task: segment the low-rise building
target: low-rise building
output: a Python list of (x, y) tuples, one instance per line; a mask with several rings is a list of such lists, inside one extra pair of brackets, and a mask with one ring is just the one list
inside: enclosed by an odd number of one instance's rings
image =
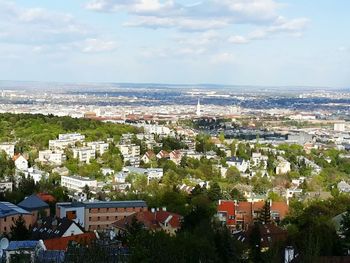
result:
[(8, 202), (0, 202), (0, 234), (5, 234), (10, 232), (11, 228), (19, 217), (22, 216), (25, 222), (27, 227), (29, 227), (32, 223), (32, 215), (31, 213), (16, 205)]
[(291, 166), (290, 162), (289, 162), (283, 158), (281, 157), (279, 157), (278, 160), (279, 162), (276, 167), (276, 173), (277, 175), (284, 174), (285, 174), (291, 171)]
[(54, 152), (50, 150), (45, 150), (43, 151), (39, 151), (39, 156), (37, 160), (42, 163), (49, 163), (55, 165), (62, 165), (66, 160), (66, 155), (62, 152)]
[(250, 162), (245, 160), (241, 158), (235, 157), (231, 157), (226, 159), (226, 162), (229, 167), (232, 166), (236, 167), (241, 173), (245, 173), (249, 167), (250, 166)]
[(89, 177), (73, 176), (61, 176), (61, 186), (68, 188), (68, 190), (76, 191), (80, 191), (86, 186), (88, 186), (90, 188), (96, 188), (97, 186), (97, 180), (88, 178)]
[(133, 214), (137, 212), (147, 211), (147, 206), (145, 201), (139, 200), (133, 201), (97, 201), (76, 202), (56, 203), (56, 216), (61, 218), (65, 217), (74, 221), (79, 224), (87, 231), (100, 230), (112, 228), (112, 224), (117, 221)]
[(0, 193), (3, 193), (9, 191), (7, 192), (12, 192), (13, 187), (13, 183), (12, 182), (8, 182), (8, 181), (6, 182), (0, 182)]
[(33, 194), (34, 195), (29, 196), (19, 203), (17, 205), (32, 214), (32, 223), (34, 223), (41, 217), (49, 216), (50, 214), (50, 209), (48, 204), (40, 199), (37, 195)]
[(87, 146), (92, 148), (96, 152), (100, 155), (103, 155), (107, 150), (108, 152), (109, 147), (109, 143), (107, 143), (103, 141), (97, 141), (93, 142), (89, 142), (88, 141)]

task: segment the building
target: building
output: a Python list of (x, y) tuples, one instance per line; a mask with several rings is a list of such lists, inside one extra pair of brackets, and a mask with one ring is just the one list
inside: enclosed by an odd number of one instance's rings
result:
[(31, 213), (16, 205), (8, 202), (0, 202), (0, 232), (1, 234), (5, 234), (10, 232), (11, 227), (21, 215), (26, 223), (26, 226), (29, 227), (32, 223), (32, 215)]
[(51, 217), (45, 217), (37, 221), (32, 230), (31, 236), (32, 240), (43, 240), (57, 238), (65, 237), (83, 234), (84, 230), (75, 222), (67, 218)]
[(96, 154), (95, 150), (91, 147), (79, 147), (77, 148), (73, 148), (72, 150), (73, 154), (73, 158), (75, 158), (79, 160), (81, 162), (90, 163), (90, 159), (91, 160), (96, 158)]
[(145, 228), (152, 231), (158, 231), (160, 230), (173, 235), (180, 229), (181, 224), (182, 216), (178, 214), (169, 212), (164, 208), (161, 210), (152, 209), (152, 211), (144, 211), (138, 212), (117, 221), (112, 225), (117, 229), (117, 232), (121, 232), (123, 233), (127, 231), (127, 228), (132, 222), (135, 218), (139, 223), (142, 223)]
[(140, 156), (140, 146), (138, 145), (132, 144), (128, 144), (130, 145), (118, 145), (118, 147), (120, 151), (123, 156)]
[(61, 176), (61, 186), (68, 188), (68, 190), (75, 191), (80, 191), (86, 186), (88, 186), (90, 188), (96, 188), (97, 186), (97, 180), (88, 178), (89, 177), (73, 176)]
[(55, 165), (62, 165), (66, 160), (66, 156), (64, 153), (60, 152), (56, 152), (56, 153), (50, 150), (45, 150), (43, 151), (39, 151), (39, 156), (37, 160), (42, 163), (49, 163)]
[(163, 150), (162, 150), (156, 155), (157, 159), (169, 159), (170, 157), (169, 153), (167, 151)]
[(12, 158), (14, 156), (15, 144), (13, 143), (0, 143), (0, 152), (3, 151), (10, 157)]
[(17, 262), (18, 262), (18, 255), (21, 255), (21, 258), (22, 262), (29, 262), (34, 263), (35, 261), (36, 256), (39, 251), (43, 251), (46, 249), (44, 243), (41, 241), (26, 240), (24, 241), (10, 241), (9, 245), (4, 251), (4, 255), (3, 257), (6, 263)]
[(17, 169), (22, 171), (26, 171), (28, 168), (28, 162), (26, 158), (22, 155), (20, 154), (16, 154), (18, 155), (13, 156), (13, 160)]
[(235, 157), (231, 157), (226, 159), (226, 162), (229, 167), (232, 166), (236, 167), (241, 173), (245, 173), (249, 167), (250, 166), (249, 161), (247, 161), (241, 158)]
[(345, 123), (344, 121), (342, 122), (338, 122), (334, 123), (334, 131), (341, 132), (345, 132)]
[(175, 164), (179, 165), (181, 161), (182, 157), (182, 152), (179, 150), (175, 150), (171, 152), (170, 152), (169, 156), (170, 160), (174, 162)]
[(142, 156), (141, 160), (146, 164), (147, 164), (153, 160), (156, 160), (156, 156), (153, 151), (148, 151)]
[(347, 182), (343, 181), (342, 181), (338, 183), (337, 186), (338, 190), (341, 192), (345, 193), (349, 193), (350, 191), (350, 186)]
[(33, 194), (34, 195), (29, 196), (19, 203), (17, 205), (32, 214), (32, 222), (34, 223), (41, 217), (45, 217), (50, 215), (50, 209), (48, 204), (40, 199), (37, 195)]
[(58, 139), (61, 140), (72, 140), (78, 142), (83, 142), (85, 139), (85, 135), (83, 135), (79, 133), (70, 133), (68, 134), (59, 134)]
[(285, 174), (291, 171), (291, 166), (290, 162), (289, 162), (281, 157), (278, 158), (279, 162), (277, 166), (276, 167), (276, 173), (277, 175), (284, 174)]
[(117, 221), (133, 214), (137, 212), (147, 211), (147, 206), (145, 201), (138, 200), (134, 201), (112, 201), (76, 202), (56, 203), (56, 216), (61, 218), (65, 217), (74, 221), (79, 224), (87, 231), (97, 230), (101, 230), (111, 228), (113, 223)]
[(109, 147), (109, 143), (107, 143), (103, 141), (97, 141), (93, 142), (89, 142), (88, 141), (87, 146), (90, 147), (96, 152), (100, 155), (103, 155), (107, 150), (108, 152)]
[(145, 175), (147, 178), (148, 183), (153, 180), (160, 180), (163, 176), (163, 168), (141, 168), (130, 166), (126, 166), (128, 167), (124, 167), (123, 171), (115, 175), (115, 182), (121, 183), (125, 183), (125, 180), (128, 175), (134, 173), (134, 174), (138, 174)]
[(198, 99), (196, 110), (196, 114), (198, 118), (199, 117), (201, 116), (201, 110), (200, 99)]
[[(266, 201), (250, 202), (244, 201), (240, 202), (230, 201), (219, 201), (218, 212), (218, 217), (221, 222), (227, 226), (232, 229), (245, 229), (257, 219), (261, 210), (262, 210)], [(288, 207), (287, 203), (283, 202), (271, 202), (270, 203), (271, 219), (276, 222), (280, 222), (283, 218), (284, 219), (288, 212)]]

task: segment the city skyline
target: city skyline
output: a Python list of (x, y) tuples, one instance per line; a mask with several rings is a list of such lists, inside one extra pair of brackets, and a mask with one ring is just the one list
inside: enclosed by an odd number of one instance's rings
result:
[(1, 76), (2, 80), (77, 82), (96, 82), (169, 83), (180, 84), (207, 83), (233, 85), (292, 86), (348, 87), (350, 80), (349, 74), (350, 38), (342, 32), (350, 23), (346, 13), (350, 6), (349, 1), (339, 0), (336, 5), (327, 1), (275, 1), (271, 0), (193, 1), (176, 1), (142, 0), (124, 1), (108, 0), (46, 1), (0, 0), (0, 56), (2, 60), (0, 64)]

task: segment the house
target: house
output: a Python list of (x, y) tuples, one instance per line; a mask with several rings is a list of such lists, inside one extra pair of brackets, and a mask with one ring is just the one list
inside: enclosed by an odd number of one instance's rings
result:
[(27, 169), (28, 170), (23, 172), (25, 176), (33, 179), (35, 183), (37, 183), (44, 178), (48, 177), (48, 173), (39, 169), (35, 167), (31, 167)]
[(51, 217), (44, 217), (36, 222), (32, 230), (31, 237), (32, 240), (43, 240), (71, 236), (83, 234), (84, 230), (75, 222), (67, 218)]
[(6, 143), (0, 143), (0, 152), (3, 151), (7, 154), (8, 157), (12, 158), (14, 156), (15, 150), (15, 145), (14, 143), (10, 143), (6, 142), (8, 143), (4, 142)]
[(148, 183), (153, 180), (160, 180), (163, 176), (163, 168), (141, 168), (130, 166), (126, 166), (128, 167), (124, 167), (123, 171), (119, 172), (121, 173), (116, 174), (114, 178), (115, 182), (121, 183), (125, 183), (125, 180), (128, 175), (132, 173), (137, 174), (145, 175), (147, 178)]
[(0, 202), (0, 233), (3, 234), (9, 233), (11, 227), (17, 219), (21, 216), (22, 216), (28, 228), (32, 223), (32, 215), (31, 213), (16, 205), (8, 202)]
[(249, 161), (247, 161), (241, 158), (235, 157), (231, 157), (226, 159), (226, 162), (229, 167), (233, 166), (235, 167), (242, 173), (246, 172), (246, 171), (249, 167)]
[(156, 155), (157, 159), (169, 159), (170, 157), (169, 153), (167, 151), (163, 150), (162, 150)]
[(217, 208), (217, 217), (222, 224), (227, 226), (228, 229), (232, 228), (236, 226), (235, 217), (235, 206), (237, 205), (237, 201), (231, 200), (219, 200), (219, 202)]
[(68, 190), (76, 191), (80, 191), (86, 186), (88, 186), (90, 188), (96, 188), (97, 186), (97, 180), (88, 178), (89, 177), (73, 176), (61, 176), (61, 186), (68, 188)]
[(181, 224), (182, 216), (178, 214), (169, 212), (164, 208), (162, 210), (154, 209), (151, 211), (143, 211), (132, 214), (113, 223), (113, 226), (116, 228), (117, 232), (121, 232), (123, 233), (127, 231), (127, 227), (132, 223), (134, 219), (143, 224), (144, 228), (149, 229), (147, 230), (157, 231), (161, 230), (174, 236), (175, 232), (180, 229)]
[[(250, 202), (246, 201), (234, 202), (236, 201), (219, 201), (218, 211), (217, 214), (220, 221), (225, 224), (231, 229), (245, 229), (257, 219), (261, 210), (264, 208), (265, 201)], [(271, 219), (276, 222), (280, 222), (283, 218), (284, 219), (288, 212), (288, 207), (287, 203), (283, 202), (271, 202), (270, 203)]]
[(65, 217), (74, 221), (82, 226), (85, 230), (85, 231), (102, 230), (111, 228), (113, 223), (136, 212), (147, 211), (147, 205), (145, 201), (139, 200), (133, 201), (94, 201), (76, 202), (72, 202), (56, 203), (56, 216), (61, 218)]
[(21, 255), (22, 262), (28, 262), (34, 263), (36, 255), (39, 251), (46, 250), (46, 248), (43, 242), (44, 241), (39, 241), (28, 240), (24, 241), (10, 241), (9, 246), (4, 250), (4, 254), (5, 262), (8, 263), (13, 262), (17, 262), (16, 259), (18, 255)]
[(48, 204), (40, 199), (37, 195), (33, 194), (34, 195), (29, 196), (19, 203), (17, 205), (25, 210), (30, 212), (31, 213), (33, 218), (32, 221), (33, 223), (37, 221), (40, 217), (45, 216), (49, 216), (50, 214), (50, 209)]
[(147, 164), (153, 160), (157, 159), (156, 158), (156, 156), (154, 152), (152, 151), (148, 151), (142, 156), (141, 160), (146, 164)]
[(182, 157), (182, 154), (180, 150), (175, 150), (171, 152), (170, 152), (169, 156), (170, 160), (174, 162), (177, 165), (179, 165), (181, 161)]
[(17, 169), (22, 171), (26, 171), (28, 168), (28, 162), (26, 158), (21, 154), (16, 154), (18, 155), (14, 155), (13, 160)]
[[(44, 240), (45, 248), (46, 246), (47, 251), (63, 251), (63, 252), (67, 251), (68, 245), (72, 242), (84, 245), (88, 245), (92, 243), (93, 241), (97, 239), (96, 234), (93, 232), (90, 232), (86, 233), (70, 236), (54, 238)], [(56, 261), (47, 261), (50, 262), (58, 262)], [(47, 258), (45, 254), (45, 259)]]
[(114, 175), (115, 171), (113, 169), (109, 168), (101, 168), (101, 173), (105, 176), (110, 175)]
[(344, 180), (340, 182), (337, 185), (337, 187), (340, 192), (349, 193), (350, 191), (350, 185), (346, 182)]
[(276, 173), (277, 175), (284, 174), (285, 174), (291, 171), (291, 166), (290, 162), (289, 162), (283, 158), (281, 157), (279, 157), (278, 160), (279, 162), (277, 166), (276, 167)]

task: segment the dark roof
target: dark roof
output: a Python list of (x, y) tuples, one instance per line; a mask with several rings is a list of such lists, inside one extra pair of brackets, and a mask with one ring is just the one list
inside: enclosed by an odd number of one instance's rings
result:
[(58, 203), (57, 206), (66, 207), (84, 207), (88, 209), (93, 208), (117, 208), (138, 207), (147, 207), (147, 205), (145, 201), (139, 200), (135, 200), (133, 201), (100, 201), (88, 202), (90, 201), (82, 202), (74, 202), (62, 203)]
[(29, 196), (19, 203), (18, 202), (18, 206), (29, 211), (32, 211), (42, 209), (49, 208), (49, 205), (45, 202), (41, 200), (38, 196), (33, 194), (34, 195)]
[(65, 218), (46, 217), (39, 220), (32, 230), (32, 236), (31, 236), (33, 240), (38, 240), (42, 239), (43, 240), (61, 237), (65, 234), (69, 227), (73, 224), (77, 225), (81, 230), (83, 232), (85, 231), (77, 224), (73, 221), (69, 219)]
[(0, 218), (2, 218), (13, 215), (22, 214), (29, 214), (31, 213), (14, 204), (7, 202), (0, 202)]
[(237, 157), (234, 156), (226, 158), (226, 161), (232, 162), (236, 162), (241, 163), (245, 160), (244, 159)]
[(6, 250), (10, 251), (11, 250), (31, 249), (34, 250), (37, 246), (39, 243), (39, 241), (27, 240), (23, 241), (11, 241), (9, 244), (8, 248)]
[(65, 251), (59, 250), (49, 250), (43, 251), (45, 250), (39, 250), (37, 255), (38, 259), (39, 262), (44, 263), (50, 263), (54, 262), (59, 263), (63, 263), (65, 258)]

